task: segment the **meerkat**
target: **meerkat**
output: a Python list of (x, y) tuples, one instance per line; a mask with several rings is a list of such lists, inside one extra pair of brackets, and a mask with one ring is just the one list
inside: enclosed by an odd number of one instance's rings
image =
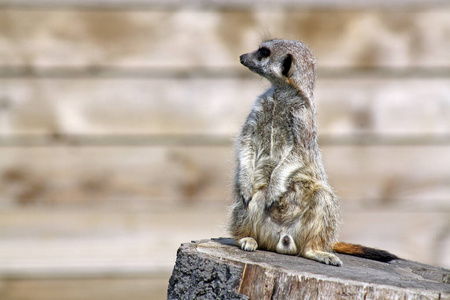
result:
[(389, 261), (398, 257), (385, 251), (337, 241), (339, 217), (339, 201), (328, 182), (317, 141), (316, 114), (313, 98), (313, 92), (315, 84), (315, 59), (309, 48), (299, 41), (293, 41), (276, 39), (263, 42), (257, 50), (240, 56), (240, 62), (251, 71), (269, 80), (272, 85), (267, 91), (256, 99), (237, 140), (237, 167), (234, 185), (234, 203), (231, 215), (230, 231), (240, 248), (247, 251), (261, 249), (289, 255), (297, 255), (330, 265), (341, 266), (342, 262), (335, 252), (359, 256), (382, 261)]

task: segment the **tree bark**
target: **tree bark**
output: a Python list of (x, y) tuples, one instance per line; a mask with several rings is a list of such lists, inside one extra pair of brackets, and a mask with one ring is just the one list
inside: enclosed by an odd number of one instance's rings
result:
[(221, 238), (182, 244), (178, 251), (176, 263), (169, 282), (168, 299), (441, 299), (450, 299), (450, 270), (426, 265), (411, 261), (400, 259), (385, 263), (344, 255), (339, 255), (345, 265), (341, 267), (330, 266), (299, 257), (283, 255), (266, 251), (246, 252), (238, 248), (232, 239)]

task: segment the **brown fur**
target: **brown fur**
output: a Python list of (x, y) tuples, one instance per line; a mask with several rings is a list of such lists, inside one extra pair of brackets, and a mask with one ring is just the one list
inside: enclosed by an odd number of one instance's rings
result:
[(359, 245), (340, 242), (336, 242), (333, 248), (334, 252), (345, 254), (371, 259), (384, 262), (388, 262), (395, 259), (398, 259), (398, 257), (386, 251), (378, 249), (371, 248)]

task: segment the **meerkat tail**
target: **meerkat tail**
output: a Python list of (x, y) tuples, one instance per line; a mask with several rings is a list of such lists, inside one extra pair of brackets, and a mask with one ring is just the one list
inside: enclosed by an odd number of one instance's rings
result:
[(388, 252), (388, 251), (372, 248), (359, 245), (341, 242), (336, 242), (333, 247), (333, 250), (338, 253), (345, 254), (365, 258), (382, 262), (388, 262), (398, 258), (397, 256)]

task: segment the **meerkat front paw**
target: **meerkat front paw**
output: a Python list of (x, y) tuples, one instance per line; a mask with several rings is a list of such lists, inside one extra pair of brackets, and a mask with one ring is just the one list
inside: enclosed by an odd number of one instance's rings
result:
[(249, 187), (245, 187), (241, 186), (239, 189), (239, 197), (245, 207), (248, 207), (249, 204), (252, 199), (253, 188), (251, 186)]
[(272, 208), (272, 207), (277, 201), (277, 200), (272, 198), (268, 198), (266, 201), (265, 206), (265, 210), (268, 211)]
[(281, 196), (276, 193), (272, 192), (269, 190), (266, 197), (265, 206), (266, 211), (270, 210), (271, 207), (276, 204), (280, 200)]
[(246, 194), (242, 193), (240, 195), (241, 200), (246, 208), (249, 204), (252, 199), (251, 192), (250, 194)]
[(245, 251), (254, 251), (257, 249), (258, 245), (256, 241), (256, 240), (251, 237), (247, 237), (239, 240), (238, 243), (241, 249)]

